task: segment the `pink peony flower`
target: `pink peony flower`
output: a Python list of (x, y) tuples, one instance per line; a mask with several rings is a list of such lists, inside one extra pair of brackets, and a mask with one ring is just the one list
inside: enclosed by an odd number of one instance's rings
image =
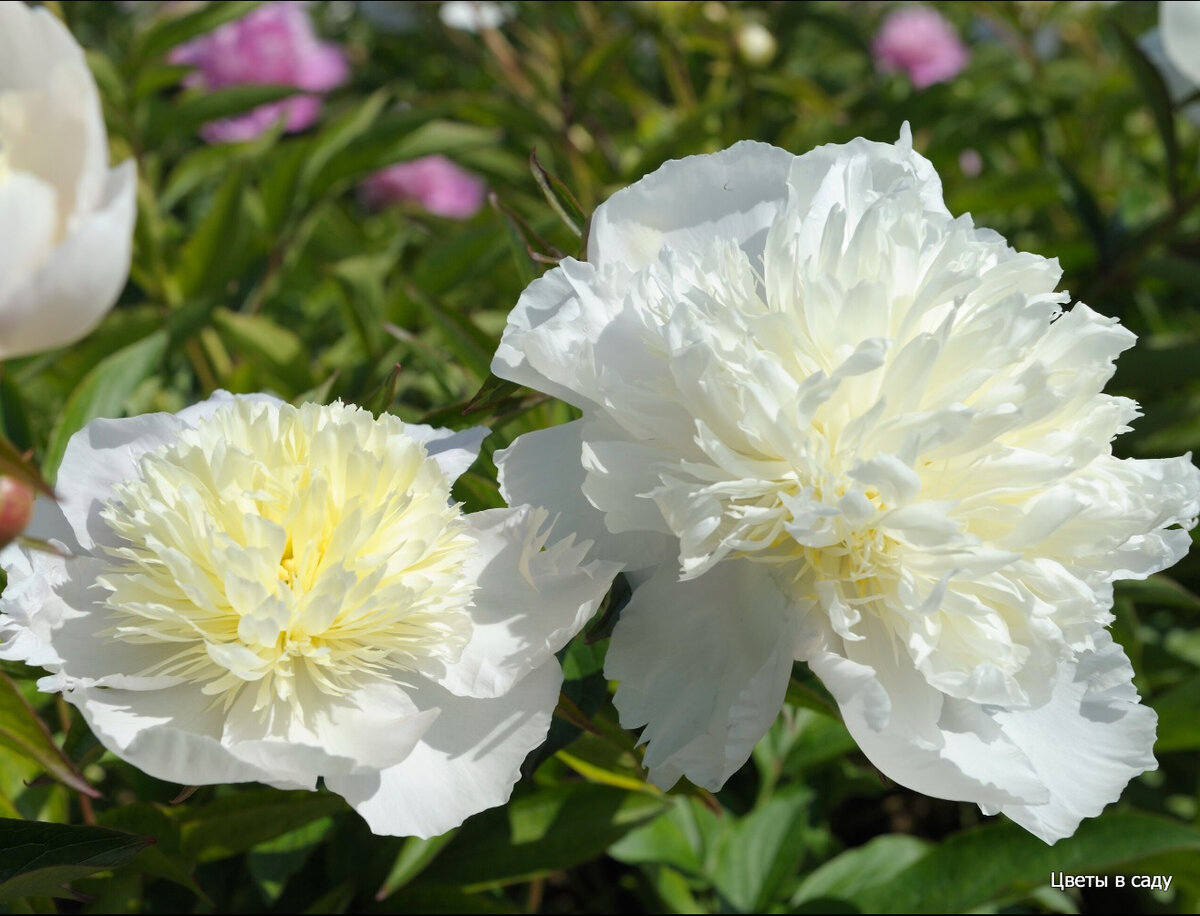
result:
[(431, 155), (408, 162), (392, 165), (375, 173), (364, 181), (362, 189), (365, 198), (370, 205), (377, 205), (396, 201), (413, 200), (433, 214), (458, 219), (468, 219), (482, 207), (486, 186), (482, 179), (458, 166), (442, 155)]
[(950, 24), (935, 10), (922, 6), (906, 6), (889, 13), (873, 41), (872, 50), (876, 65), (881, 71), (904, 71), (916, 89), (922, 89), (932, 84), (948, 80), (960, 72), (968, 63), (969, 53)]
[[(318, 40), (302, 2), (270, 2), (237, 20), (175, 49), (170, 56), (171, 63), (189, 64), (197, 68), (184, 82), (210, 90), (239, 85), (264, 84), (295, 86), (313, 93), (324, 92), (344, 82), (348, 74), (347, 60), (339, 46)], [(287, 131), (294, 132), (310, 126), (318, 118), (322, 102), (317, 95), (300, 95), (258, 107), (243, 115), (211, 122), (201, 130), (203, 138), (212, 143), (252, 140), (282, 118)]]

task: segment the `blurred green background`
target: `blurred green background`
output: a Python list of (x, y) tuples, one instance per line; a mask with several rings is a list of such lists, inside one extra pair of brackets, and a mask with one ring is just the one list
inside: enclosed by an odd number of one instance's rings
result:
[[(90, 419), (183, 408), (219, 388), (325, 402), (338, 398), (438, 426), (490, 425), (483, 456), (454, 491), (469, 510), (501, 505), (490, 455), (521, 433), (568, 420), (571, 409), (534, 393), (494, 384), (469, 414), (509, 311), (526, 284), (564, 254), (581, 255), (586, 216), (606, 197), (672, 158), (719, 149), (750, 137), (798, 152), (859, 136), (892, 143), (905, 120), (943, 180), (947, 207), (1003, 234), (1014, 247), (1061, 260), (1064, 289), (1138, 333), (1108, 392), (1138, 398), (1146, 416), (1114, 444), (1118, 455), (1170, 456), (1200, 447), (1200, 135), (1137, 42), (1158, 17), (1154, 3), (934, 3), (970, 49), (970, 64), (953, 79), (917, 91), (903, 74), (877, 71), (870, 42), (894, 4), (867, 2), (713, 2), (513, 3), (500, 30), (464, 31), (442, 25), (438, 3), (311, 3), (320, 35), (345, 47), (352, 77), (328, 95), (320, 122), (299, 135), (272, 130), (252, 142), (209, 146), (197, 134), (202, 123), (281, 97), (274, 87), (237, 87), (209, 94), (179, 86), (185, 69), (165, 63), (169, 49), (242, 14), (257, 4), (54, 4), (86, 50), (104, 99), (114, 162), (134, 155), (141, 180), (132, 277), (118, 305), (95, 332), (73, 347), (0, 365), (0, 430), (52, 477), (68, 437)], [(1133, 781), (1119, 802), (1053, 847), (972, 806), (931, 799), (887, 782), (856, 749), (820, 684), (798, 665), (785, 709), (747, 765), (716, 795), (682, 785), (666, 795), (645, 783), (634, 736), (619, 729), (601, 670), (606, 639), (579, 637), (563, 654), (569, 714), (556, 720), (548, 744), (528, 760), (512, 801), (433, 841), (375, 837), (337, 795), (203, 786), (188, 797), (102, 751), (71, 705), (35, 691), (36, 671), (6, 662), (0, 690), (0, 817), (45, 821), (35, 834), (0, 826), (0, 910), (11, 912), (1196, 912), (1200, 905), (1200, 557), (1194, 554), (1162, 576), (1119, 585), (1114, 633), (1133, 661), (1140, 693), (1159, 712), (1158, 769)], [(368, 208), (358, 184), (379, 167), (440, 153), (486, 180), (491, 201), (467, 221), (434, 216), (415, 203)], [(1110, 876), (1107, 887), (1064, 890), (1050, 886), (1056, 874)], [(1172, 875), (1168, 890), (1115, 888), (1116, 876)], [(745, 38), (760, 25), (772, 43)]]

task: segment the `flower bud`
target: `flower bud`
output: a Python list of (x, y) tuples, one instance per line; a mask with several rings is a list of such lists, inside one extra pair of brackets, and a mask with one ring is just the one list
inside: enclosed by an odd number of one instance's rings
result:
[(31, 518), (34, 496), (32, 488), (16, 479), (0, 475), (0, 547), (6, 546), (24, 530)]
[(769, 30), (761, 24), (752, 22), (741, 27), (736, 34), (735, 43), (739, 53), (745, 63), (753, 67), (762, 67), (769, 63), (775, 55), (777, 46), (776, 40)]

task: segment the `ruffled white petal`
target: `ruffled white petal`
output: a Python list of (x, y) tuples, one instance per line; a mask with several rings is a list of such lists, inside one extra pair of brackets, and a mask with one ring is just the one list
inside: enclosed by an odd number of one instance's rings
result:
[(477, 538), (478, 572), (474, 573), (477, 584), (471, 636), (458, 659), (441, 671), (427, 671), (432, 679), (456, 695), (492, 698), (506, 693), (531, 670), (547, 663), (595, 612), (620, 566), (599, 560), (583, 565), (590, 545), (569, 535), (553, 541), (549, 539), (560, 527), (551, 523), (547, 511), (524, 506), (514, 509), (496, 509), (469, 515), (470, 528)]
[(407, 423), (404, 428), (411, 437), (425, 446), (428, 454), (436, 460), (448, 480), (453, 482), (466, 471), (477, 458), (483, 441), (490, 432), (486, 427), (475, 427), (457, 432), (451, 430), (434, 428), (424, 424), (415, 424)]
[(588, 556), (621, 564), (624, 569), (639, 569), (656, 565), (673, 557), (678, 548), (671, 536), (654, 532), (627, 532), (615, 539), (605, 522), (605, 514), (591, 503), (582, 491), (588, 475), (581, 463), (583, 420), (521, 435), (508, 449), (497, 450), (495, 457), (501, 494), (509, 505), (544, 505), (553, 507), (556, 529), (563, 532), (574, 532), (578, 541), (590, 541), (593, 545)]
[(701, 580), (678, 581), (668, 566), (637, 587), (629, 603), (623, 608), (606, 657), (605, 675), (620, 682), (614, 701), (624, 728), (645, 727), (640, 738), (647, 745), (644, 760), (652, 781), (665, 790), (684, 774), (694, 783), (716, 791), (748, 758), (751, 751), (778, 713), (790, 678), (798, 619), (788, 600), (753, 563), (733, 561), (718, 566)]
[(654, 262), (662, 249), (685, 250), (704, 247), (713, 236), (741, 238), (749, 247), (759, 246), (780, 207), (779, 191), (794, 158), (784, 150), (760, 142), (744, 141), (718, 153), (671, 160), (632, 187), (615, 193), (593, 216), (589, 234), (588, 261), (600, 268), (615, 264), (635, 272)]
[(863, 752), (883, 773), (904, 786), (938, 797), (997, 806), (1016, 802), (1046, 803), (1050, 796), (1025, 756), (976, 704), (953, 700), (928, 684), (921, 675), (896, 655), (885, 634), (876, 632), (854, 645), (860, 658), (851, 659), (826, 647), (829, 637), (817, 637), (812, 645), (801, 645), (800, 652), (838, 702), (846, 726)]
[(174, 440), (185, 423), (178, 416), (165, 413), (153, 413), (125, 419), (96, 419), (73, 435), (67, 445), (58, 472), (56, 488), (61, 508), (82, 548), (89, 551), (98, 544), (113, 545), (119, 540), (99, 514), (101, 510), (112, 497), (114, 484), (138, 476), (138, 460), (146, 453)]
[(221, 742), (224, 717), (219, 706), (187, 684), (153, 691), (131, 691), (113, 688), (80, 688), (64, 695), (81, 710), (91, 730), (106, 748), (143, 771), (162, 780), (188, 785), (258, 781), (284, 788), (315, 788), (315, 774), (287, 773), (263, 770), (236, 758)]
[(467, 816), (506, 802), (518, 778), (520, 765), (529, 752), (544, 742), (561, 683), (561, 672), (556, 664), (547, 664), (530, 672), (507, 693), (492, 699), (461, 698), (431, 685), (412, 695), (420, 708), (440, 710), (438, 718), (410, 755), (401, 763), (370, 776), (334, 776), (326, 780), (327, 787), (341, 795), (362, 815), (376, 834), (433, 837), (459, 825)]
[(1129, 781), (1140, 773), (1158, 768), (1152, 752), (1158, 718), (1153, 710), (1141, 704), (1132, 683), (1133, 671), (1127, 658), (1105, 629), (1094, 632), (1095, 649), (1080, 654), (1078, 658), (1060, 666), (1049, 702), (1035, 709), (996, 710), (992, 716), (1005, 735), (1028, 758), (1049, 795), (1048, 803), (1035, 805), (1003, 804), (998, 809), (1049, 844), (1073, 834), (1083, 818), (1097, 816), (1106, 805), (1117, 799)]

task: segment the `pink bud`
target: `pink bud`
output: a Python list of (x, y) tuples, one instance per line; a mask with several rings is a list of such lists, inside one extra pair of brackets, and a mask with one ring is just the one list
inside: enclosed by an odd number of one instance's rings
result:
[(409, 162), (392, 165), (373, 174), (363, 182), (362, 193), (369, 204), (376, 206), (391, 202), (409, 200), (414, 201), (431, 213), (455, 219), (467, 219), (474, 215), (482, 206), (487, 186), (481, 178), (461, 168), (444, 156), (432, 155)]
[(907, 74), (914, 88), (921, 89), (938, 82), (949, 80), (960, 72), (968, 63), (969, 53), (950, 23), (935, 10), (922, 6), (907, 6), (896, 10), (887, 16), (872, 43), (872, 50), (877, 68), (884, 71), (902, 71)]
[(0, 475), (0, 547), (5, 546), (17, 537), (26, 527), (32, 514), (34, 495), (32, 488), (10, 477)]

